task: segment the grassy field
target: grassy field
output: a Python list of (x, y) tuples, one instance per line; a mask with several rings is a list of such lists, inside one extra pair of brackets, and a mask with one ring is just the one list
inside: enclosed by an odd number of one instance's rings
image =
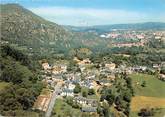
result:
[[(130, 77), (132, 78), (133, 86), (135, 93), (135, 97), (132, 98), (131, 105), (131, 112), (130, 116), (133, 117), (138, 117), (137, 113), (138, 113), (141, 108), (153, 107), (154, 108), (161, 108), (160, 110), (155, 113), (154, 117), (163, 117), (165, 114), (165, 83), (159, 80), (154, 76), (153, 75), (141, 74), (131, 74)], [(142, 87), (141, 85), (144, 80), (146, 83), (146, 87)]]
[[(159, 80), (152, 75), (142, 74), (133, 74), (129, 76), (132, 78), (133, 83), (133, 87), (135, 91), (135, 95), (142, 96), (157, 97), (165, 98), (165, 82), (163, 82)], [(146, 83), (146, 87), (142, 87), (141, 85), (144, 80)]]
[(63, 100), (61, 99), (57, 99), (55, 104), (52, 117), (60, 117), (58, 116), (62, 117), (71, 116), (79, 117), (80, 114), (81, 116), (81, 111), (78, 109), (74, 109)]
[(5, 87), (10, 85), (10, 83), (4, 82), (0, 82), (0, 90), (4, 89)]
[(69, 105), (62, 99), (57, 99), (55, 104), (53, 112), (51, 117), (99, 117), (97, 114), (93, 113), (91, 114), (87, 112), (82, 112), (80, 111), (82, 110), (73, 108)]

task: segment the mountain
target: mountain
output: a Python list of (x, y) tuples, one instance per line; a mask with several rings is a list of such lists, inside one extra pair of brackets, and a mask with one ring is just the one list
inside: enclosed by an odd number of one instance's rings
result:
[(161, 22), (145, 22), (147, 23), (143, 23), (127, 24), (121, 24), (105, 25), (100, 25), (94, 26), (82, 27), (68, 26), (64, 26), (68, 29), (78, 32), (95, 32), (100, 33), (107, 32), (111, 31), (115, 29), (120, 30), (165, 30), (165, 23)]
[(65, 29), (61, 26), (59, 25), (46, 20), (36, 15), (30, 11), (17, 4), (2, 4), (0, 5), (1, 15), (1, 21), (0, 19), (1, 27), (1, 41), (6, 41), (9, 43), (16, 44), (20, 46), (26, 46), (27, 48), (31, 48), (37, 50), (41, 50), (41, 53), (46, 47), (46, 49), (51, 46), (56, 47), (56, 51), (57, 50), (59, 50), (57, 48), (63, 48), (60, 46), (64, 45), (69, 42), (72, 37), (72, 32), (69, 31)]

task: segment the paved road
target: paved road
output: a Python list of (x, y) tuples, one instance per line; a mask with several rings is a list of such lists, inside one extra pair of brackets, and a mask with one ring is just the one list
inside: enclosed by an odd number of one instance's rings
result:
[(51, 113), (53, 109), (55, 102), (57, 98), (58, 93), (60, 89), (61, 85), (62, 84), (58, 83), (57, 84), (55, 87), (55, 89), (52, 95), (52, 97), (49, 104), (48, 108), (45, 114), (45, 117), (50, 117), (51, 115)]

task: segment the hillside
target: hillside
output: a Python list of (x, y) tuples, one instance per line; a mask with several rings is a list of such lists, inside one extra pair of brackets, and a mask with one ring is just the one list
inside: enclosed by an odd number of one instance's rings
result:
[[(6, 40), (7, 39), (12, 39), (12, 41), (20, 41), (21, 39), (24, 44), (24, 41), (27, 42), (31, 40), (36, 40), (33, 42), (37, 42), (42, 43), (46, 41), (47, 40), (51, 40), (53, 41), (61, 39), (66, 39), (64, 38), (70, 35), (70, 33), (65, 30), (60, 26), (54, 23), (47, 21), (40, 17), (34, 14), (30, 11), (26, 9), (23, 8), (23, 7), (16, 4), (7, 4), (5, 5), (1, 5), (1, 14), (2, 18), (1, 22), (2, 26), (2, 39)], [(18, 39), (19, 37), (19, 40)]]
[(38, 114), (34, 112), (31, 111), (32, 107), (34, 103), (41, 91), (44, 85), (43, 84), (39, 78), (39, 75), (40, 67), (37, 61), (35, 61), (31, 58), (27, 56), (24, 52), (12, 47), (4, 45), (1, 45), (0, 50), (1, 51), (0, 58), (0, 85), (0, 115), (7, 116), (26, 116), (31, 115), (31, 117), (37, 116)]
[(31, 48), (31, 52), (33, 49), (36, 53), (36, 51), (40, 53), (45, 53), (51, 50), (52, 48), (50, 47), (55, 47), (56, 50), (60, 49), (58, 48), (63, 48), (63, 45), (65, 45), (65, 43), (69, 43), (70, 39), (71, 39), (72, 33), (66, 30), (61, 26), (51, 22), (47, 21), (44, 19), (36, 15), (30, 11), (17, 4), (3, 4), (5, 5), (0, 5), (1, 15), (1, 40), (6, 42), (7, 40), (7, 43), (16, 44), (19, 46), (23, 46), (27, 47), (27, 49)]

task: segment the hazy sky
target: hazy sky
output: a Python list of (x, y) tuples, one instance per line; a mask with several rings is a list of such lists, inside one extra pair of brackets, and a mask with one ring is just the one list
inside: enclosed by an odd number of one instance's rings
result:
[(42, 17), (49, 20), (59, 24), (68, 25), (84, 26), (89, 25), (100, 25), (109, 24), (128, 23), (149, 22), (165, 22), (165, 0), (1, 0), (2, 3), (18, 3), (26, 8), (27, 8)]

